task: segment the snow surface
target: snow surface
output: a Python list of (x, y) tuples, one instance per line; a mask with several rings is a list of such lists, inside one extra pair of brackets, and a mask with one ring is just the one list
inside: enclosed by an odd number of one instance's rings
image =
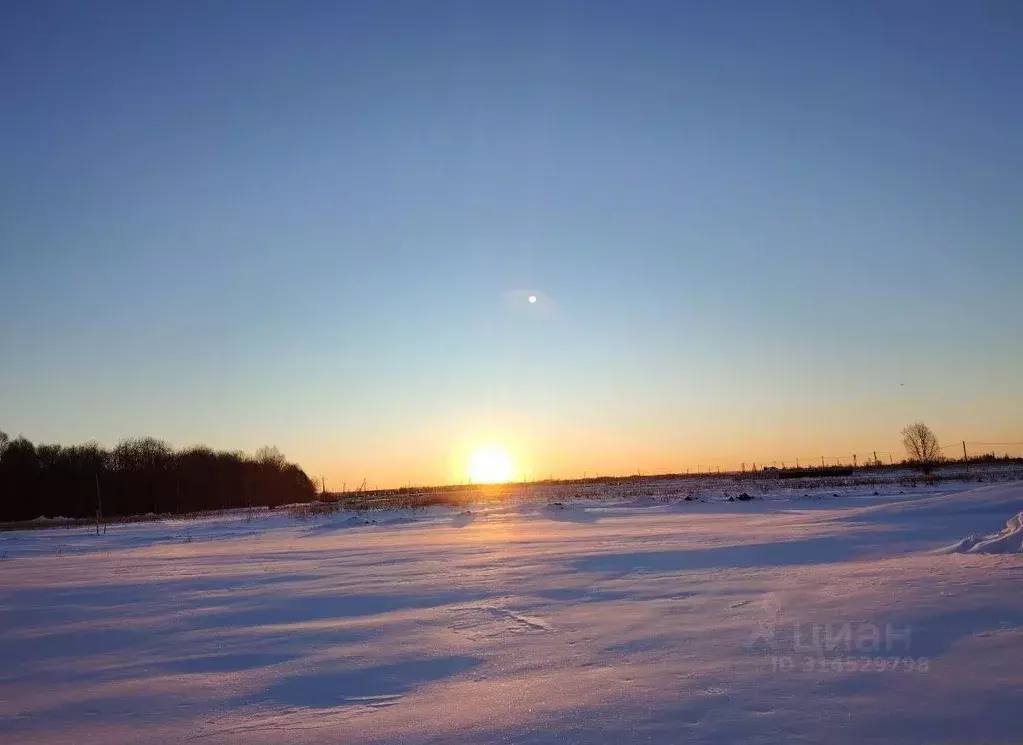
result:
[(995, 554), (1018, 553), (1023, 552), (1023, 511), (1007, 521), (1004, 529), (998, 533), (984, 537), (979, 537), (972, 535), (943, 550), (942, 553), (972, 553)]
[(1023, 484), (1013, 483), (954, 493), (937, 489), (890, 495), (760, 495), (752, 502), (633, 500), (626, 502), (509, 503), (298, 518), (277, 512), (113, 526), (102, 536), (80, 528), (0, 533), (0, 742), (420, 743), (819, 743), (1022, 742), (1017, 710), (1023, 697), (1023, 555), (936, 552), (964, 534), (989, 534), (1013, 514), (1018, 543)]

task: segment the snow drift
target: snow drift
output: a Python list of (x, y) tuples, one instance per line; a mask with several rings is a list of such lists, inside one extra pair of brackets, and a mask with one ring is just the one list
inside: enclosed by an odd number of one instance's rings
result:
[(974, 535), (968, 536), (957, 543), (943, 549), (942, 553), (1004, 554), (1013, 553), (1023, 553), (1023, 510), (1006, 522), (1005, 528), (997, 534), (982, 537)]

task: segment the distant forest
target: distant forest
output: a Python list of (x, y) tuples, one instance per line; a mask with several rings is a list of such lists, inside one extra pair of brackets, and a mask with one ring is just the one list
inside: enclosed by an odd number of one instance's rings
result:
[(119, 517), (149, 513), (185, 513), (216, 509), (253, 506), (274, 507), (283, 504), (308, 501), (315, 496), (315, 487), (301, 468), (287, 461), (275, 447), (263, 447), (252, 457), (240, 452), (222, 452), (200, 445), (176, 451), (165, 442), (150, 437), (125, 439), (110, 451), (94, 443), (71, 446), (52, 444), (35, 445), (23, 437), (12, 439), (0, 431), (0, 521), (30, 520), (40, 516), (79, 518), (94, 517), (101, 500), (103, 517)]

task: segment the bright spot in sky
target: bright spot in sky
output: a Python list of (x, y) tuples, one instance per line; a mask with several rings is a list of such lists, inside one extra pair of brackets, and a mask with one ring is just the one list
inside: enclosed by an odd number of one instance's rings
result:
[(537, 298), (534, 294), (528, 297), (528, 302), (532, 304), (537, 302)]
[(514, 473), (514, 462), (509, 453), (497, 446), (486, 446), (478, 449), (471, 455), (468, 465), (468, 475), (473, 483), (503, 483), (511, 480)]

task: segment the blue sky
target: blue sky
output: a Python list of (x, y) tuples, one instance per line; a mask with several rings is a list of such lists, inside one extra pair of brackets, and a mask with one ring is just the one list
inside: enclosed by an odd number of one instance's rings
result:
[(0, 7), (0, 298), (0, 428), (38, 440), (71, 442), (151, 433), (174, 443), (246, 449), (274, 442), (316, 476), (381, 484), (458, 480), (467, 451), (492, 441), (512, 450), (523, 472), (537, 475), (662, 469), (868, 448), (897, 451), (901, 425), (924, 418), (943, 439), (1022, 440), (1023, 306), (1023, 8), (1014, 2), (750, 2), (480, 2), (10, 2)]

